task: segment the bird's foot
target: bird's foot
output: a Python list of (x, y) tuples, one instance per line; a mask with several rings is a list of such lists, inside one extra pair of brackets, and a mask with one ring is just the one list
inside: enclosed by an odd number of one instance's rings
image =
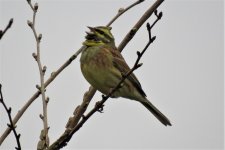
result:
[(99, 100), (97, 103), (96, 101), (96, 106), (98, 110), (97, 111), (101, 113), (103, 113), (104, 108), (103, 110), (104, 104), (102, 104)]

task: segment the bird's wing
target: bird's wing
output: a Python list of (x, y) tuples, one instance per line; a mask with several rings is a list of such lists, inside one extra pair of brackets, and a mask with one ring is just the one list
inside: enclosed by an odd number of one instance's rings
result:
[[(120, 52), (116, 49), (111, 49), (110, 51), (113, 57), (113, 64), (121, 73), (125, 75), (125, 74), (129, 72), (130, 70), (129, 66), (128, 66)], [(141, 95), (146, 96), (146, 95), (141, 86), (141, 85), (136, 77), (132, 72), (127, 78), (137, 89), (140, 93)]]

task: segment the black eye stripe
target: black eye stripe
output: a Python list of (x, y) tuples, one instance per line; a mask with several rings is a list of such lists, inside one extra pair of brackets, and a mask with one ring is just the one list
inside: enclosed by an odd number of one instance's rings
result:
[(105, 35), (105, 33), (101, 30), (97, 29), (95, 30), (101, 34)]
[(99, 29), (96, 29), (97, 32), (102, 35), (106, 38), (108, 39), (112, 39), (110, 36), (103, 31)]

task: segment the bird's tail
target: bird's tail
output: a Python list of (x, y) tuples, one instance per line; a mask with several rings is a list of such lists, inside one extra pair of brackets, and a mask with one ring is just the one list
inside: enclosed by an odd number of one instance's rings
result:
[(158, 110), (151, 102), (146, 99), (144, 100), (146, 101), (140, 101), (156, 118), (163, 124), (166, 126), (168, 125), (170, 126), (172, 125), (167, 117)]

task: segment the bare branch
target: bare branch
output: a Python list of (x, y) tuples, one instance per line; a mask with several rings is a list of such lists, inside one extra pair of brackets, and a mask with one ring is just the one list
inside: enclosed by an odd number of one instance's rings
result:
[(109, 26), (118, 18), (124, 13), (133, 7), (145, 1), (143, 0), (139, 0), (135, 2), (126, 8), (125, 9), (121, 8), (119, 9), (117, 15), (105, 26)]
[(28, 1), (27, 1), (33, 12), (33, 18), (32, 22), (28, 20), (28, 26), (32, 29), (36, 42), (36, 46), (37, 52), (32, 54), (36, 62), (37, 62), (40, 76), (40, 84), (42, 85), (38, 86), (38, 85), (36, 86), (40, 92), (42, 96), (43, 111), (43, 115), (42, 119), (43, 123), (43, 128), (44, 128), (41, 132), (40, 140), (38, 144), (38, 149), (44, 149), (48, 147), (49, 145), (48, 129), (49, 129), (48, 125), (47, 112), (47, 105), (45, 92), (44, 75), (46, 71), (47, 67), (45, 66), (43, 67), (41, 62), (40, 49), (40, 44), (42, 36), (42, 34), (40, 34), (38, 35), (35, 27), (36, 15), (38, 8), (38, 3), (35, 3), (33, 6), (30, 0)]
[(13, 22), (13, 18), (11, 18), (8, 23), (8, 24), (4, 30), (2, 30), (4, 31), (0, 30), (0, 41), (2, 38), (6, 32), (11, 26)]
[(15, 128), (17, 127), (15, 126), (14, 126), (11, 115), (11, 109), (12, 111), (11, 107), (8, 108), (5, 103), (4, 100), (2, 92), (2, 86), (0, 83), (0, 104), (1, 102), (6, 111), (9, 119), (10, 124), (7, 124), (8, 126), (13, 132), (16, 139), (17, 145), (18, 146), (14, 148), (17, 150), (21, 150), (21, 147), (20, 140), (19, 140), (21, 135), (17, 133)]

